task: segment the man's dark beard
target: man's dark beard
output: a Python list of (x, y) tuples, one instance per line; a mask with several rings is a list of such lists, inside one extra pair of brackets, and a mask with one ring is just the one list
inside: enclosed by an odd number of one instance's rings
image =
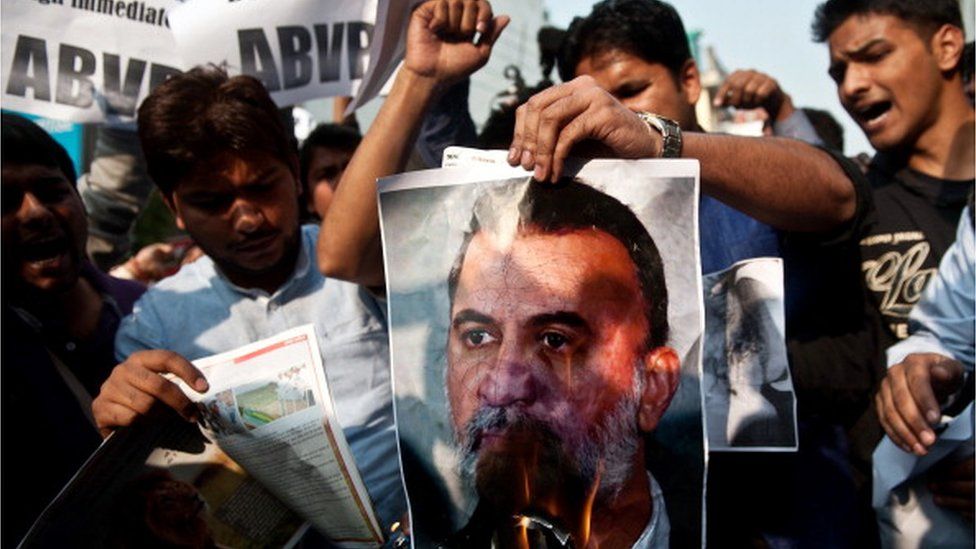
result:
[[(482, 408), (468, 424), (464, 457), (461, 465), (463, 478), (473, 481), (481, 501), (491, 506), (498, 516), (529, 515), (557, 519), (568, 513), (575, 515), (593, 489), (593, 479), (585, 477), (575, 459), (566, 452), (566, 442), (559, 439), (547, 425), (518, 413), (513, 413), (497, 408)], [(502, 433), (501, 439), (493, 442), (490, 448), (480, 448), (480, 434), (486, 431)], [(573, 522), (571, 518), (563, 516), (561, 520)]]

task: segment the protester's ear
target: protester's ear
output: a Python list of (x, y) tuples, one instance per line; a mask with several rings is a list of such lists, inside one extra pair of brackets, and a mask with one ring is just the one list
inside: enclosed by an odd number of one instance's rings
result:
[(699, 98), (701, 93), (701, 85), (700, 74), (694, 59), (688, 59), (681, 68), (678, 75), (678, 82), (682, 91), (684, 94), (689, 105), (693, 106), (697, 104)]
[(676, 352), (671, 347), (658, 347), (646, 353), (642, 359), (644, 384), (640, 399), (638, 414), (638, 423), (642, 432), (649, 432), (654, 430), (668, 407), (680, 381), (680, 360)]
[(930, 43), (930, 48), (934, 55), (941, 71), (945, 72), (949, 72), (953, 71), (957, 68), (965, 46), (965, 42), (963, 31), (958, 27), (949, 24), (945, 24), (933, 33)]

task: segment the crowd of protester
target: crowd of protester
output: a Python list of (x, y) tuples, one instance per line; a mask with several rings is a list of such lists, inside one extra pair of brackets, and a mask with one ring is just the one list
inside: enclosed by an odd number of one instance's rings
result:
[[(235, 348), (302, 324), (315, 324), (337, 414), (384, 531), (408, 512), (400, 478), (392, 403), (382, 249), (376, 199), (376, 179), (417, 167), (434, 167), (448, 144), (507, 147), (509, 164), (531, 170), (538, 181), (558, 181), (575, 146), (596, 140), (605, 156), (620, 158), (684, 157), (701, 162), (699, 226), (702, 273), (716, 272), (744, 259), (777, 255), (785, 264), (787, 349), (798, 402), (798, 452), (713, 454), (709, 459), (707, 543), (716, 547), (859, 547), (924, 545), (929, 530), (949, 527), (959, 545), (973, 544), (973, 453), (952, 453), (931, 468), (928, 481), (912, 489), (926, 509), (912, 515), (894, 495), (872, 507), (872, 480), (885, 465), (871, 458), (883, 437), (920, 460), (938, 445), (942, 419), (972, 412), (974, 333), (973, 187), (975, 166), (972, 45), (966, 46), (958, 0), (828, 0), (811, 15), (814, 38), (830, 50), (830, 71), (840, 102), (866, 135), (875, 153), (857, 160), (843, 157), (843, 133), (821, 113), (796, 107), (774, 77), (757, 71), (734, 71), (717, 91), (713, 106), (760, 110), (768, 121), (766, 136), (744, 137), (704, 132), (695, 111), (703, 86), (677, 10), (659, 0), (604, 0), (557, 35), (543, 83), (516, 91), (478, 137), (467, 108), (468, 77), (488, 62), (494, 43), (510, 22), (485, 0), (428, 0), (415, 7), (406, 31), (406, 57), (376, 118), (362, 135), (354, 119), (318, 126), (300, 147), (261, 82), (208, 66), (172, 77), (154, 90), (138, 109), (137, 128), (100, 129), (97, 159), (79, 180), (65, 151), (37, 125), (15, 114), (2, 114), (3, 258), (3, 442), (29, 451), (4, 452), (3, 545), (14, 545), (104, 437), (163, 406), (195, 421), (189, 399), (162, 374), (175, 375), (199, 391), (208, 383), (190, 361)], [(127, 257), (131, 224), (152, 188), (157, 188), (186, 238), (154, 245)], [(40, 455), (50, 462), (11, 506), (11, 480)], [(561, 83), (547, 79), (554, 59)]]

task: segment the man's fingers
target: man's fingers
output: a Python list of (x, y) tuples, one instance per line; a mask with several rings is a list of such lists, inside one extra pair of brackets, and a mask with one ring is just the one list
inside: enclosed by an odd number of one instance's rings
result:
[(726, 100), (725, 102), (726, 95), (729, 91), (730, 87), (730, 82), (727, 80), (721, 84), (716, 93), (713, 99), (713, 106), (718, 107), (722, 107), (726, 106)]
[(465, 9), (465, 4), (464, 0), (448, 0), (448, 32), (453, 33), (458, 33), (460, 29)]
[(562, 175), (566, 158), (569, 156), (570, 152), (576, 144), (590, 136), (592, 132), (591, 117), (592, 113), (590, 109), (581, 115), (574, 118), (567, 124), (562, 129), (559, 133), (557, 141), (553, 150), (551, 161), (552, 165), (552, 180), (557, 181)]
[(776, 87), (775, 83), (770, 79), (763, 79), (758, 85), (755, 93), (759, 102), (764, 102), (768, 100)]
[(116, 401), (129, 406), (141, 414), (147, 413), (155, 401), (160, 401), (176, 411), (182, 416), (189, 420), (195, 419), (195, 409), (192, 402), (179, 388), (176, 384), (153, 372), (141, 368), (131, 369), (124, 382), (126, 386), (114, 392)]
[(760, 100), (758, 93), (763, 81), (758, 75), (754, 74), (753, 73), (743, 86), (742, 105), (747, 108), (751, 108), (756, 106)]
[(533, 96), (516, 110), (516, 122), (512, 145), (509, 152), (508, 162), (513, 166), (521, 164), (524, 169), (532, 169), (535, 164), (534, 154), (536, 147), (536, 136), (538, 131), (539, 113), (555, 101), (573, 93), (580, 85), (579, 78), (570, 82), (549, 88)]
[(459, 27), (459, 31), (462, 37), (472, 36), (476, 31), (477, 24), (482, 2), (471, 2), (464, 5)]
[(737, 103), (734, 102), (738, 96), (744, 81), (745, 74), (741, 71), (737, 71), (730, 74), (717, 91), (714, 102), (715, 106), (720, 107), (736, 107)]
[[(110, 401), (124, 406), (138, 414), (143, 415), (147, 413), (156, 401), (156, 397), (151, 394), (134, 383), (134, 381), (126, 377), (118, 377), (111, 379), (110, 388), (108, 393)], [(163, 379), (159, 376), (151, 373), (149, 375), (159, 379)]]
[(930, 373), (934, 396), (937, 402), (943, 401), (950, 395), (958, 390), (963, 380), (963, 368), (960, 362), (943, 357), (939, 357), (938, 362), (931, 368)]
[(487, 33), (489, 29), (488, 28), (494, 17), (493, 10), (491, 4), (485, 0), (478, 0), (477, 4), (478, 10), (475, 30), (482, 33)]
[(875, 395), (875, 401), (876, 413), (880, 423), (884, 431), (894, 443), (900, 447), (903, 443), (894, 431), (887, 419), (887, 410), (885, 406), (885, 402), (882, 396), (883, 385)]
[(92, 411), (97, 426), (102, 437), (106, 437), (117, 428), (125, 426), (131, 425), (139, 415), (137, 412), (121, 404), (103, 399), (99, 399), (93, 402)]
[(742, 95), (742, 89), (737, 85), (729, 88), (725, 93), (723, 97), (724, 105), (731, 107), (738, 107), (741, 105)]
[(553, 156), (561, 129), (586, 110), (589, 104), (578, 95), (569, 95), (561, 98), (549, 105), (545, 110), (540, 113), (538, 131), (536, 139), (537, 143), (535, 154), (536, 161), (534, 179), (544, 181), (555, 175), (553, 168)]
[(927, 425), (936, 423), (940, 417), (939, 406), (933, 391), (929, 364), (919, 360), (910, 360), (889, 369), (889, 374), (897, 372), (895, 377), (899, 391), (899, 404), (903, 404), (908, 409), (916, 410), (918, 414), (923, 417)]
[(924, 408), (919, 405), (920, 399), (920, 392), (931, 394), (931, 389), (928, 379), (927, 370), (924, 376), (924, 383), (912, 379), (912, 371), (899, 370), (889, 375), (893, 404), (897, 413), (912, 431), (914, 436), (925, 446), (931, 446), (935, 441), (935, 435), (930, 426), (923, 415)]
[(203, 393), (209, 389), (209, 385), (201, 372), (187, 360), (178, 354), (167, 351), (145, 351), (139, 355), (138, 362), (133, 362), (131, 358), (122, 365), (140, 366), (157, 373), (171, 373), (183, 380), (186, 384), (198, 392)]
[(434, 32), (441, 32), (449, 25), (449, 11), (448, 0), (438, 0), (434, 5), (432, 11), (432, 16), (428, 25), (428, 29)]
[(926, 451), (919, 441), (898, 412), (893, 396), (892, 391), (887, 390), (887, 386), (883, 386), (879, 393), (882, 397), (884, 405), (885, 415), (890, 431), (888, 431), (889, 437), (905, 451), (919, 455), (924, 455)]
[(778, 96), (778, 85), (773, 79), (765, 79), (758, 89), (757, 94), (758, 100), (771, 116), (775, 116), (778, 112), (768, 112), (773, 108), (777, 109), (782, 100), (782, 98)]

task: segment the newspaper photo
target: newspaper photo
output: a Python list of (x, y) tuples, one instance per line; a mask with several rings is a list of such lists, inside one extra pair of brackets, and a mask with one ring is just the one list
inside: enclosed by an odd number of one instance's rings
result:
[[(704, 455), (700, 385), (701, 293), (697, 230), (698, 165), (696, 161), (589, 161), (556, 184), (539, 183), (523, 170), (455, 157), (455, 167), (411, 173), (381, 180), (379, 195), (389, 298), (395, 403), (402, 462), (411, 513), (412, 539), (415, 547), (564, 546), (702, 546)], [(471, 157), (498, 155), (469, 150)]]
[(705, 276), (703, 280), (706, 335), (703, 347), (703, 388), (709, 451), (795, 451), (797, 447), (796, 402), (786, 351), (782, 260), (778, 258), (759, 258), (740, 262), (725, 270)]
[(369, 497), (337, 420), (328, 388), (313, 325), (305, 325), (232, 351), (193, 361), (210, 383), (210, 389), (203, 396), (180, 383), (182, 389), (199, 406), (201, 427), (206, 435), (289, 507), (307, 520), (334, 544), (343, 547), (375, 547), (382, 544), (383, 538)]
[(105, 441), (35, 523), (23, 541), (20, 547), (152, 547), (156, 546), (256, 548), (293, 546), (307, 529), (307, 524), (215, 445), (203, 437), (196, 425), (188, 423), (167, 409), (165, 417), (152, 418), (116, 432)]

